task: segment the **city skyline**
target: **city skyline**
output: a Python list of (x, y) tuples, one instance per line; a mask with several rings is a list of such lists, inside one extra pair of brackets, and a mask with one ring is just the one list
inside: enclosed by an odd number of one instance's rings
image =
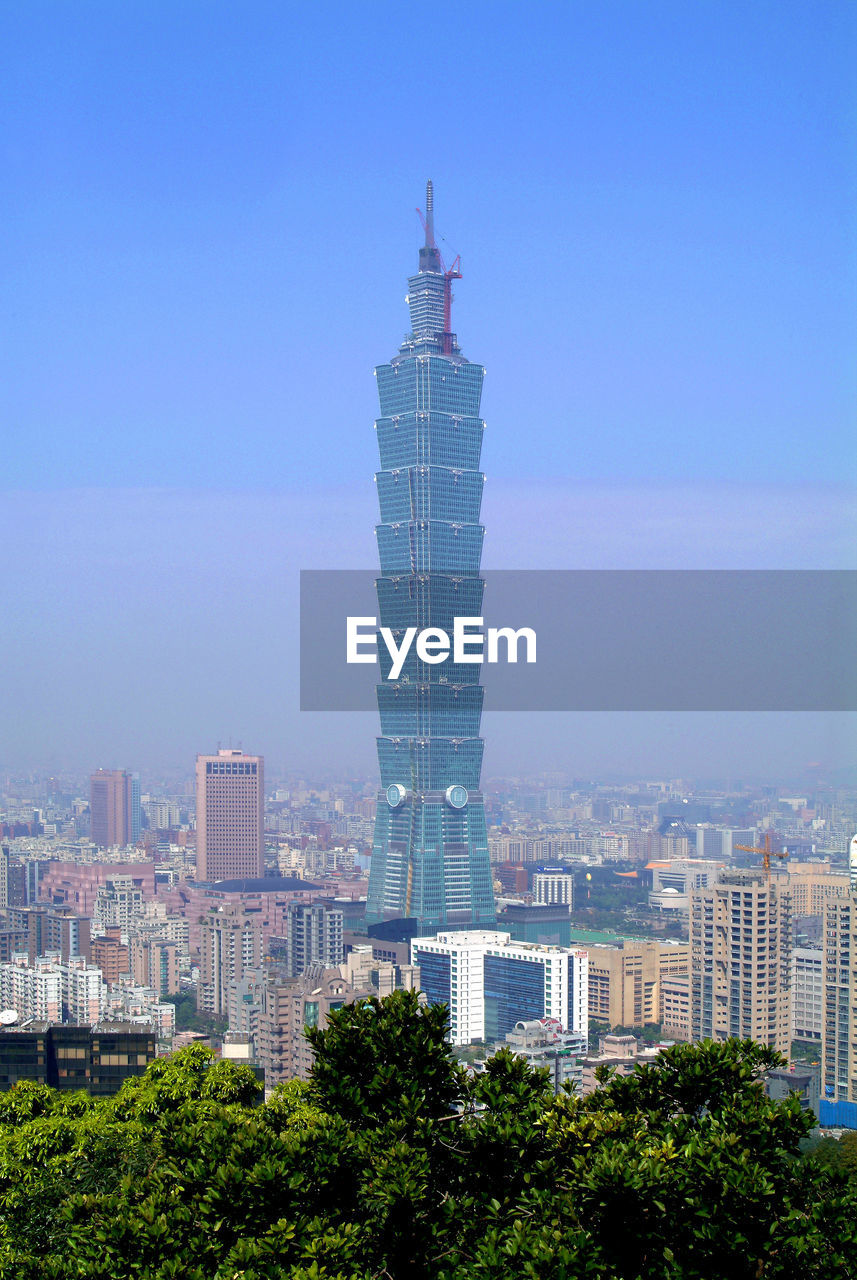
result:
[[(466, 246), (468, 286), (457, 305), (490, 371), (483, 404), (494, 444), (482, 515), (492, 530), (485, 568), (853, 568), (857, 502), (853, 481), (855, 160), (852, 68), (857, 22), (851, 5), (690, 13), (677, 3), (637, 11), (536, 8), (532, 31), (511, 8), (473, 4), (456, 18), (461, 38), (439, 54), (468, 147), (450, 148), (444, 131), (422, 130), (420, 147), (387, 163), (377, 140), (412, 108), (402, 59), (420, 33), (416, 13), (392, 25), (342, 8), (334, 37), (321, 13), (288, 20), (263, 4), (239, 17), (192, 3), (168, 22), (87, 3), (48, 24), (22, 8), (0, 18), (10, 72), (0, 90), (10, 140), (1, 255), (10, 288), (0, 410), (8, 431), (0, 521), (0, 568), (11, 605), (0, 634), (6, 713), (0, 768), (90, 769), (104, 759), (152, 769), (192, 759), (202, 742), (241, 740), (288, 768), (372, 770), (371, 720), (297, 713), (294, 632), (299, 568), (372, 566), (372, 389), (365, 377), (397, 316), (400, 265), (418, 227), (412, 196), (430, 169), (444, 189), (446, 256)], [(513, 774), (526, 762), (573, 773), (797, 776), (813, 760), (840, 773), (857, 765), (853, 716), (606, 716), (489, 718), (487, 772)], [(253, 619), (254, 662), (246, 662), (246, 620)], [(474, 43), (483, 51), (477, 72), (464, 52)]]

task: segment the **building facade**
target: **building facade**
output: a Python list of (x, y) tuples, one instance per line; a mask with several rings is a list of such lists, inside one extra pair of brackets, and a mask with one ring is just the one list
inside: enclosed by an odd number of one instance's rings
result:
[(563, 904), (573, 910), (574, 902), (574, 876), (571, 868), (539, 866), (533, 874), (532, 888), (533, 902), (537, 905), (550, 905)]
[(791, 972), (791, 900), (787, 873), (754, 870), (722, 872), (717, 884), (691, 892), (690, 930), (692, 990), (691, 1005), (693, 1039), (751, 1038), (788, 1055), (790, 1048), (791, 1019), (790, 996)]
[(102, 848), (125, 847), (133, 842), (132, 794), (132, 777), (127, 771), (98, 769), (90, 778), (90, 829), (92, 842)]
[(311, 904), (294, 902), (289, 905), (288, 916), (287, 948), (289, 977), (296, 977), (312, 966), (330, 968), (342, 964), (344, 956), (343, 931), (343, 911), (318, 903)]
[(831, 1102), (857, 1103), (857, 892), (853, 891), (843, 898), (827, 900), (824, 911), (824, 994), (821, 1051), (822, 1067), (822, 1097)]
[(238, 906), (225, 906), (210, 914), (201, 927), (200, 956), (200, 971), (197, 992), (197, 1006), (200, 1011), (220, 1016), (228, 1016), (230, 997), (237, 983), (243, 978), (246, 970), (257, 968), (262, 962), (262, 932), (260, 923), (255, 917), (247, 914)]
[(625, 1027), (630, 1028), (658, 1024), (662, 1017), (662, 984), (667, 977), (686, 975), (690, 964), (689, 944), (654, 941), (624, 942), (621, 947), (595, 945), (589, 948), (589, 1017), (603, 1023), (606, 1028)]
[(443, 932), (432, 938), (415, 939), (412, 944), (412, 961), (420, 970), (420, 985), (430, 1004), (445, 1003), (449, 1006), (451, 1044), (464, 1045), (477, 1041), (494, 1042), (505, 1038), (518, 1023), (552, 1017), (567, 1031), (586, 1032), (588, 1003), (588, 956), (586, 951), (513, 941), (508, 933), (485, 930)]
[[(411, 329), (393, 360), (375, 369), (381, 410), (376, 426), (381, 468), (376, 475), (381, 518), (376, 530), (381, 574), (377, 581), (379, 624), (399, 634), (408, 628), (440, 628), (452, 636), (454, 616), (481, 617), (484, 585), (480, 573), (483, 532), (480, 513), (484, 477), (479, 468), (484, 423), (479, 415), (484, 368), (463, 358), (450, 324), (451, 282), (460, 275), (456, 266), (446, 271), (434, 239), (432, 184), (428, 184), (425, 245), (420, 249), (418, 273), (408, 279)], [(382, 645), (378, 703), (381, 725), (378, 752), (382, 788), (378, 796), (366, 918), (370, 925), (390, 920), (415, 919), (418, 934), (429, 935), (443, 928), (477, 928), (493, 925), (495, 916), (483, 795), (480, 786), (483, 745), (480, 728), (483, 694), (478, 663), (421, 662), (413, 645), (397, 680), (387, 680), (391, 667)]]
[(215, 755), (199, 755), (196, 762), (197, 834), (197, 881), (212, 882), (231, 879), (256, 879), (262, 877), (264, 868), (264, 762), (262, 757), (245, 755), (241, 750), (220, 749)]
[(791, 1015), (792, 1023), (791, 1040), (811, 1045), (821, 1045), (824, 1016), (824, 954), (822, 949), (794, 947), (791, 954)]

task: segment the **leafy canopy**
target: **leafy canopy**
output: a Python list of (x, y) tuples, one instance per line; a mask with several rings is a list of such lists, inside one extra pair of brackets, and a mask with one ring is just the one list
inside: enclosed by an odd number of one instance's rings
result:
[(130, 1280), (574, 1280), (591, 1277), (600, 1280), (838, 1280), (857, 1275), (857, 1191), (848, 1174), (800, 1151), (812, 1122), (794, 1100), (775, 1104), (766, 1098), (760, 1080), (779, 1058), (747, 1040), (674, 1047), (627, 1078), (609, 1077), (591, 1097), (554, 1096), (546, 1076), (507, 1051), (496, 1054), (476, 1079), (457, 1066), (447, 1045), (444, 1009), (421, 1007), (414, 993), (357, 1003), (331, 1015), (327, 1029), (308, 1032), (316, 1055), (312, 1080), (279, 1086), (262, 1105), (253, 1073), (192, 1046), (126, 1084), (114, 1099), (95, 1100), (22, 1083), (0, 1097), (0, 1280)]

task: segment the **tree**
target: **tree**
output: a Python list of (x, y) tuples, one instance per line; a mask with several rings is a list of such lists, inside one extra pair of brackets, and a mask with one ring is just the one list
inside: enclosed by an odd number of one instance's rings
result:
[(600, 1088), (587, 1098), (553, 1094), (546, 1077), (509, 1052), (497, 1053), (474, 1078), (457, 1066), (446, 1043), (446, 1010), (422, 1008), (412, 992), (360, 1003), (332, 1014), (327, 1029), (310, 1033), (316, 1056), (311, 1083), (289, 1082), (261, 1106), (253, 1073), (195, 1047), (157, 1063), (112, 1099), (96, 1100), (19, 1084), (0, 1098), (0, 1280), (179, 1280), (579, 1280), (759, 1280), (831, 1280), (857, 1276), (857, 1191), (846, 1175), (799, 1154), (811, 1121), (794, 1101), (770, 1102), (761, 1086), (764, 1073), (780, 1062), (777, 1055), (748, 1041), (673, 1047), (626, 1078), (604, 1073)]

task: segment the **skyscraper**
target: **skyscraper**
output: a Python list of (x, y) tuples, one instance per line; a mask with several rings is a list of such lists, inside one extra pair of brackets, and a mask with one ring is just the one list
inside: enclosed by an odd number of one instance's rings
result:
[(757, 869), (722, 871), (716, 884), (693, 889), (690, 896), (691, 1008), (693, 1040), (748, 1037), (788, 1055), (790, 1049), (791, 1019), (790, 1001), (791, 895), (786, 872), (767, 874)]
[[(484, 424), (479, 415), (484, 368), (464, 358), (451, 327), (451, 280), (461, 277), (458, 258), (447, 270), (434, 240), (432, 184), (428, 182), (424, 242), (419, 254), (419, 270), (408, 280), (411, 329), (395, 357), (375, 370), (381, 411), (376, 423), (381, 468), (376, 474), (381, 519), (376, 529), (381, 571), (377, 586), (380, 626), (390, 627), (397, 639), (408, 626), (441, 628), (452, 635), (454, 616), (481, 617), (483, 588), (480, 570), (483, 528), (479, 521), (484, 476), (479, 469)], [(378, 702), (381, 724), (378, 751), (381, 778), (367, 904), (368, 924), (411, 917), (421, 935), (443, 928), (473, 928), (494, 924), (495, 914), (483, 798), (480, 787), (483, 741), (479, 735), (483, 695), (478, 664), (423, 663), (412, 648), (397, 680), (386, 680), (391, 665), (382, 655)]]
[(242, 750), (220, 749), (215, 755), (199, 755), (196, 762), (197, 804), (197, 879), (201, 882), (212, 882), (227, 879), (249, 879), (262, 877), (264, 861), (264, 762), (262, 757), (245, 755)]
[(132, 778), (128, 772), (121, 770), (108, 770), (100, 769), (90, 778), (90, 830), (93, 843), (103, 848), (124, 847), (132, 842)]

